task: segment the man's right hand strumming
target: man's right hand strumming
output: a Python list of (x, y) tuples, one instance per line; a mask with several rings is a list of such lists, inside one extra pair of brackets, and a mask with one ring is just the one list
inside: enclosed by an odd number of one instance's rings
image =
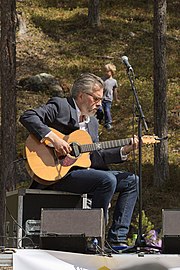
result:
[(72, 151), (72, 149), (68, 143), (64, 140), (60, 138), (52, 131), (47, 135), (48, 140), (49, 139), (50, 140), (54, 147), (57, 152), (62, 156), (64, 156), (68, 154)]

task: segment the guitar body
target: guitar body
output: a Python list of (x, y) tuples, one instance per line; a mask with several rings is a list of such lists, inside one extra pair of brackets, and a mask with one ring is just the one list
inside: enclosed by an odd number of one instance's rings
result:
[[(34, 135), (30, 134), (27, 139), (25, 145), (25, 156), (27, 160), (27, 169), (32, 178), (36, 181), (43, 184), (47, 185), (57, 181), (66, 175), (72, 167), (77, 166), (85, 168), (89, 168), (91, 164), (90, 158), (89, 157), (89, 153), (82, 153), (77, 157), (69, 155), (62, 157), (58, 156), (58, 154), (47, 139), (42, 144), (37, 140)], [(78, 145), (85, 144), (91, 144), (92, 140), (90, 136), (86, 131), (80, 130), (75, 131), (68, 135), (65, 135), (57, 131), (58, 130), (50, 129), (54, 132), (59, 136), (59, 138), (63, 139), (69, 143), (69, 144), (74, 143)]]
[[(77, 130), (68, 135), (63, 134), (54, 129), (51, 129), (58, 137), (66, 141), (70, 144), (72, 149), (72, 153), (62, 157), (56, 151), (53, 146), (51, 142), (47, 139), (42, 143), (37, 140), (34, 135), (30, 134), (27, 139), (25, 145), (25, 157), (27, 161), (26, 167), (31, 177), (36, 181), (42, 184), (49, 185), (59, 180), (67, 174), (72, 167), (76, 166), (84, 168), (88, 168), (92, 165), (89, 157), (89, 153), (95, 150), (106, 149), (123, 146), (130, 143), (131, 139), (126, 139), (116, 140), (104, 142), (93, 143), (90, 135), (86, 131), (82, 130)], [(155, 136), (151, 136), (147, 135), (142, 137), (143, 144), (153, 144), (161, 141)]]

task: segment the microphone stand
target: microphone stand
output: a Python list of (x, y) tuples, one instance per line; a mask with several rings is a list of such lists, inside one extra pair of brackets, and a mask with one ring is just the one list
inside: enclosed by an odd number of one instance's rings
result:
[[(139, 174), (139, 217), (138, 224), (139, 226), (138, 231), (138, 235), (135, 243), (135, 247), (132, 249), (140, 247), (138, 248), (144, 247), (146, 246), (145, 241), (142, 234), (142, 123), (147, 133), (148, 129), (148, 128), (142, 108), (139, 101), (134, 81), (135, 75), (134, 77), (134, 72), (131, 66), (128, 67), (127, 68), (127, 72), (128, 76), (131, 86), (135, 99), (138, 111), (138, 118), (139, 116), (138, 123), (138, 134), (139, 144), (138, 148), (139, 154), (138, 164)], [(131, 248), (124, 249), (124, 252), (128, 251), (133, 247), (129, 247)]]

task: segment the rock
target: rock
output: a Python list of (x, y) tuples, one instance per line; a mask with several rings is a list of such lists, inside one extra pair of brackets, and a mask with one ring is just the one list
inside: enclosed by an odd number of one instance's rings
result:
[(27, 78), (24, 78), (19, 81), (19, 86), (20, 86), (27, 90), (36, 91), (34, 92), (43, 91), (41, 92), (47, 91), (51, 92), (53, 95), (64, 96), (63, 90), (59, 83), (59, 82), (55, 77), (50, 74), (45, 73), (41, 73)]
[(129, 34), (132, 38), (133, 36), (134, 38), (135, 34), (134, 32), (130, 32)]

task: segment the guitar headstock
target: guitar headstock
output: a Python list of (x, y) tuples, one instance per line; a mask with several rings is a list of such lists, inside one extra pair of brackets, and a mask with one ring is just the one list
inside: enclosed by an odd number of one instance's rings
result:
[(161, 139), (157, 136), (153, 135), (144, 135), (142, 138), (142, 142), (145, 144), (152, 144), (159, 143)]

